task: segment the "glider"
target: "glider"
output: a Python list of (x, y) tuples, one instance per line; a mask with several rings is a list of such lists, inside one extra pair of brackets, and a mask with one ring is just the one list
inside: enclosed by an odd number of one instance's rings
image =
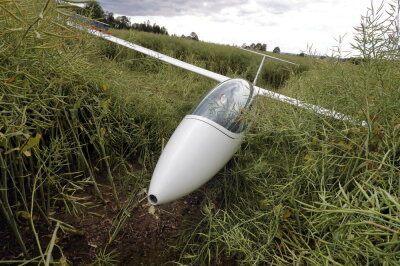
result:
[[(250, 107), (256, 95), (264, 96), (326, 116), (345, 121), (356, 122), (353, 118), (344, 114), (318, 106), (290, 97), (258, 87), (255, 84), (265, 58), (276, 60), (291, 64), (295, 63), (271, 56), (248, 50), (244, 50), (263, 56), (263, 58), (253, 83), (242, 79), (232, 79), (223, 75), (198, 67), (127, 41), (113, 36), (104, 32), (69, 21), (69, 25), (109, 41), (158, 59), (162, 61), (220, 82), (215, 88), (211, 90), (195, 109), (183, 119), (169, 140), (158, 161), (151, 180), (148, 195), (148, 201), (154, 205), (164, 204), (180, 198), (192, 192), (204, 184), (216, 174), (230, 159), (239, 148), (244, 135), (246, 124), (243, 115)], [(362, 120), (361, 125), (366, 126), (366, 122)]]

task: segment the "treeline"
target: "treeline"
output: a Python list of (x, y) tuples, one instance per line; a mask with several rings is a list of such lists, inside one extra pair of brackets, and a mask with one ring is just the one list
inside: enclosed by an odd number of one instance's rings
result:
[(184, 38), (196, 41), (199, 41), (199, 39), (198, 35), (194, 32), (191, 33), (191, 34), (187, 36), (183, 35), (181, 35), (181, 38)]
[(264, 44), (258, 43), (257, 44), (253, 43), (249, 45), (245, 44), (242, 45), (242, 48), (248, 49), (252, 49), (256, 50), (265, 51), (267, 50), (267, 46), (264, 42)]
[(140, 31), (156, 33), (157, 34), (169, 35), (167, 30), (165, 27), (155, 24), (151, 24), (150, 21), (145, 22), (141, 23), (131, 23), (129, 18), (126, 16), (122, 16), (114, 17), (114, 14), (111, 12), (104, 11), (100, 4), (96, 1), (88, 3), (85, 7), (76, 9), (76, 13), (108, 24), (113, 28), (120, 29), (132, 29)]

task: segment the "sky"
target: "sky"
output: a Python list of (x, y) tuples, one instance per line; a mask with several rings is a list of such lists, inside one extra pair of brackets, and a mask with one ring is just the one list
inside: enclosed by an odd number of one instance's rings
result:
[(310, 52), (322, 55), (332, 55), (332, 50), (336, 50), (340, 43), (342, 56), (355, 55), (350, 46), (353, 41), (354, 27), (360, 25), (361, 15), (365, 15), (372, 1), (377, 7), (382, 0), (214, 0), (210, 1), (172, 0), (167, 1), (161, 0), (99, 0), (101, 5), (105, 11), (112, 12), (116, 15), (124, 15), (129, 17), (132, 23), (141, 23), (147, 21), (166, 27), (169, 34), (188, 35), (194, 31), (202, 41), (234, 45), (257, 43), (267, 43), (267, 51), (272, 51), (276, 46), (280, 47), (281, 51), (291, 53)]

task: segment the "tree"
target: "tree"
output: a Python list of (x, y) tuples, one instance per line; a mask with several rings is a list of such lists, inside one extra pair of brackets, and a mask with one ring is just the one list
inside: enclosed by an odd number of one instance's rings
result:
[(279, 47), (275, 47), (273, 50), (273, 54), (274, 53), (280, 54), (280, 48)]
[(261, 50), (262, 44), (261, 43), (257, 43), (255, 46), (256, 51), (257, 50)]
[[(129, 17), (125, 16), (114, 17), (114, 15), (112, 12), (104, 11), (98, 1), (94, 1), (85, 5), (85, 7), (81, 8), (74, 9), (75, 12), (83, 16), (91, 18), (95, 20), (99, 20), (110, 25), (110, 27), (120, 29), (131, 29), (148, 32), (152, 32), (157, 34), (161, 34), (168, 35), (168, 30), (164, 27), (159, 26), (155, 23), (151, 24), (149, 20), (143, 23), (131, 23)], [(194, 40), (198, 40), (198, 37), (196, 33), (192, 32), (190, 36), (186, 37)]]
[(129, 29), (130, 27), (130, 21), (128, 17), (124, 16), (120, 16), (116, 18), (116, 24), (117, 28), (122, 29)]
[(194, 32), (191, 32), (189, 36), (188, 37), (193, 40), (198, 41), (199, 41), (198, 35)]
[(266, 51), (267, 49), (267, 45), (265, 43), (261, 45), (261, 49), (259, 50), (263, 51)]
[(166, 28), (162, 26), (161, 29), (161, 34), (169, 35), (167, 29)]
[(110, 12), (106, 12), (105, 15), (105, 23), (109, 24), (111, 28), (112, 27), (115, 28), (116, 26), (116, 21), (114, 17), (114, 14)]
[(161, 33), (161, 27), (158, 25), (154, 23), (153, 26), (153, 32), (158, 34)]
[(101, 20), (105, 18), (105, 13), (100, 4), (96, 1), (87, 3), (83, 11), (84, 14), (81, 14), (96, 20)]

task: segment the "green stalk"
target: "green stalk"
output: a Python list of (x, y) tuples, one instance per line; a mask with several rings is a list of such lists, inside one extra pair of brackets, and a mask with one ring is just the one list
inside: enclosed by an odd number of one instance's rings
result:
[(89, 176), (93, 182), (95, 189), (99, 197), (103, 202), (104, 200), (104, 199), (98, 187), (97, 183), (95, 179), (91, 168), (82, 150), (79, 140), (73, 127), (69, 119), (68, 120), (68, 115), (65, 109), (64, 108), (65, 117), (71, 129), (72, 134), (77, 145), (78, 150), (82, 160), (84, 163), (86, 167), (88, 172), (89, 172)]
[(42, 165), (38, 170), (38, 171), (35, 177), (34, 176), (34, 181), (33, 186), (31, 199), (30, 204), (31, 202), (30, 211), (30, 222), (32, 230), (33, 233), (42, 259), (44, 262), (44, 255), (41, 246), (38, 233), (37, 232), (34, 223), (33, 219), (33, 215), (34, 205), (36, 201), (35, 198), (35, 194), (37, 189), (36, 184), (37, 186), (38, 176), (40, 175), (42, 166), (43, 166), (43, 163)]
[[(15, 189), (13, 189), (11, 190), (15, 201), (18, 201), (17, 190), (17, 182), (16, 178), (18, 175), (15, 170), (16, 166), (15, 164), (11, 165), (9, 166), (11, 167), (8, 167), (11, 178), (12, 176), (11, 180)], [(14, 159), (16, 158), (12, 158), (12, 161), (16, 160)]]
[[(61, 137), (61, 141), (63, 145), (61, 146), (64, 146), (64, 141), (67, 141), (67, 138), (64, 131), (64, 127), (62, 125), (59, 120), (60, 116), (58, 114), (57, 119), (57, 126), (59, 129), (59, 130)], [(67, 165), (68, 172), (71, 173), (72, 171), (70, 165), (73, 161), (71, 154), (72, 153), (68, 153), (67, 158), (68, 158), (67, 160), (69, 163)]]
[(58, 222), (57, 221), (56, 226), (52, 235), (51, 241), (50, 241), (47, 253), (45, 264), (45, 266), (48, 266), (52, 257), (52, 251), (54, 247), (56, 238), (57, 236), (57, 232), (60, 226), (60, 222)]
[(7, 183), (7, 179), (6, 166), (2, 155), (0, 152), (0, 163), (2, 171), (2, 181), (1, 194), (3, 199), (0, 199), (0, 203), (1, 209), (8, 222), (11, 227), (16, 238), (24, 254), (28, 254), (25, 244), (19, 230), (14, 216), (10, 204), (9, 206), (7, 191), (8, 190)]
[(24, 204), (27, 208), (27, 200), (26, 193), (25, 182), (25, 178), (23, 172), (23, 160), (21, 160), (21, 162), (19, 164), (19, 168), (20, 184), (22, 195), (22, 199), (24, 203)]
[(6, 265), (14, 264), (18, 264), (20, 266), (25, 265), (29, 263), (35, 263), (39, 264), (40, 262), (40, 256), (39, 256), (37, 257), (36, 257), (30, 260), (6, 260), (0, 261), (0, 264), (8, 264)]
[(116, 201), (118, 208), (121, 208), (120, 202), (118, 196), (116, 189), (115, 183), (112, 175), (109, 161), (109, 157), (107, 156), (105, 147), (104, 142), (104, 137), (101, 132), (101, 128), (98, 122), (98, 120), (102, 118), (102, 115), (98, 118), (96, 118), (94, 114), (95, 114), (94, 110), (89, 106), (89, 110), (91, 111), (92, 117), (96, 128), (98, 139), (98, 141), (100, 148), (101, 155), (104, 159), (107, 170), (107, 178), (109, 182), (112, 187), (113, 195)]
[(108, 157), (105, 150), (103, 137), (99, 136), (100, 140), (99, 139), (99, 143), (101, 150), (106, 166), (107, 170), (107, 174), (108, 180), (112, 187), (114, 197), (117, 203), (118, 208), (121, 208), (120, 202), (118, 196), (115, 185), (113, 177), (111, 172), (110, 165), (108, 159)]

